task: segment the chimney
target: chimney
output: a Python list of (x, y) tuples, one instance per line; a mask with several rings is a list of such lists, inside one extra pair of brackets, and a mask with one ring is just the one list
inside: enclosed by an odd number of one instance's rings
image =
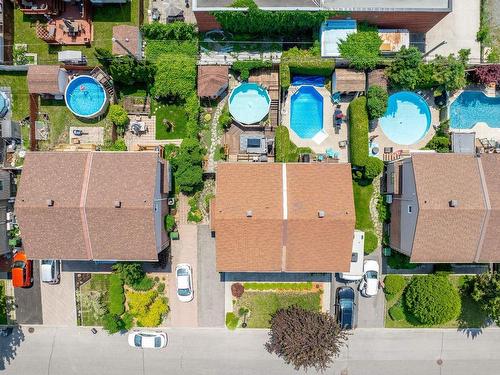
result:
[(54, 200), (50, 199), (48, 199), (47, 198), (46, 203), (48, 207), (53, 207), (54, 205)]
[(114, 207), (117, 208), (121, 208), (121, 201), (117, 200), (115, 201), (114, 202)]
[(323, 210), (319, 210), (318, 213), (318, 218), (324, 218), (325, 216), (325, 212)]
[(458, 200), (450, 200), (449, 203), (449, 207), (457, 207), (458, 205)]
[(246, 213), (246, 217), (252, 217), (253, 215), (253, 214), (252, 210), (247, 210)]

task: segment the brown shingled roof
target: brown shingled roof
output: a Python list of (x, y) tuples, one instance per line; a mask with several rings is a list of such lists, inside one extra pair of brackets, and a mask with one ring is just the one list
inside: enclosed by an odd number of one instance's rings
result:
[(115, 55), (132, 55), (140, 58), (142, 51), (142, 39), (141, 34), (139, 28), (135, 26), (123, 25), (113, 26), (113, 37), (114, 39), (112, 47), (112, 53)]
[[(295, 272), (322, 272), (349, 271), (355, 218), (350, 167), (348, 164), (241, 164), (226, 163), (218, 165), (216, 187), (216, 201), (212, 205), (212, 228), (216, 231), (217, 271), (276, 272), (282, 271)], [(319, 210), (325, 213), (323, 218), (318, 217)], [(286, 177), (284, 193), (283, 176)]]
[(219, 92), (221, 88), (228, 85), (228, 73), (229, 71), (228, 66), (202, 66), (201, 64), (198, 68), (198, 83), (197, 87), (199, 97), (211, 97), (215, 96)]
[(62, 94), (59, 85), (59, 73), (62, 69), (57, 65), (29, 65), (28, 70), (27, 76), (28, 88), (29, 93), (40, 94)]
[[(158, 167), (158, 154), (153, 152), (34, 152), (26, 155), (15, 208), (23, 238), (23, 244), (28, 257), (35, 259), (157, 260), (158, 245), (155, 233), (154, 206), (155, 190)], [(48, 199), (53, 201), (53, 207), (48, 206)], [(119, 202), (120, 208), (115, 207), (115, 202)]]

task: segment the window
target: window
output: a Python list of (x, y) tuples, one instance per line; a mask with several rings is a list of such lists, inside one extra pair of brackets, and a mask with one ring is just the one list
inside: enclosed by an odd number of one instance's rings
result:
[(412, 212), (412, 206), (408, 206), (408, 213), (411, 214)]
[(0, 191), (3, 191), (3, 182), (4, 181), (0, 180)]

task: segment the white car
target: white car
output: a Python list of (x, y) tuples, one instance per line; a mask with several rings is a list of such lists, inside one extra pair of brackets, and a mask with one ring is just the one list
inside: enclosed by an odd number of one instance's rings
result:
[(176, 267), (177, 298), (182, 302), (188, 302), (192, 300), (194, 296), (192, 285), (192, 272), (190, 264), (178, 264)]
[(373, 260), (368, 260), (364, 262), (364, 275), (359, 287), (362, 295), (366, 297), (369, 297), (377, 295), (379, 287), (379, 266), (377, 262)]
[(128, 337), (128, 342), (130, 346), (138, 348), (150, 348), (157, 349), (164, 348), (167, 344), (167, 337), (166, 333), (160, 332), (135, 331), (130, 333)]
[(351, 260), (349, 272), (340, 273), (340, 278), (346, 281), (357, 281), (362, 279), (364, 274), (363, 270), (364, 252), (364, 232), (355, 229), (353, 241)]
[(55, 284), (59, 283), (61, 274), (61, 260), (40, 260), (40, 273), (41, 281), (45, 283), (51, 284)]

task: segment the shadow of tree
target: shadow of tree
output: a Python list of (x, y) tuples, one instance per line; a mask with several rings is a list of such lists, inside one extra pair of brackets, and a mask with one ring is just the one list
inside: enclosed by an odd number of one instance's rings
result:
[(8, 336), (4, 337), (0, 335), (0, 371), (6, 369), (6, 365), (10, 364), (12, 360), (16, 357), (18, 348), (25, 339), (24, 333), (20, 326), (5, 328), (9, 330), (12, 330)]
[(461, 310), (458, 319), (458, 331), (464, 333), (469, 338), (474, 339), (478, 336), (483, 333), (483, 329), (491, 325), (492, 321), (487, 316), (478, 303), (472, 299), (466, 285), (462, 285), (459, 289), (461, 300)]

